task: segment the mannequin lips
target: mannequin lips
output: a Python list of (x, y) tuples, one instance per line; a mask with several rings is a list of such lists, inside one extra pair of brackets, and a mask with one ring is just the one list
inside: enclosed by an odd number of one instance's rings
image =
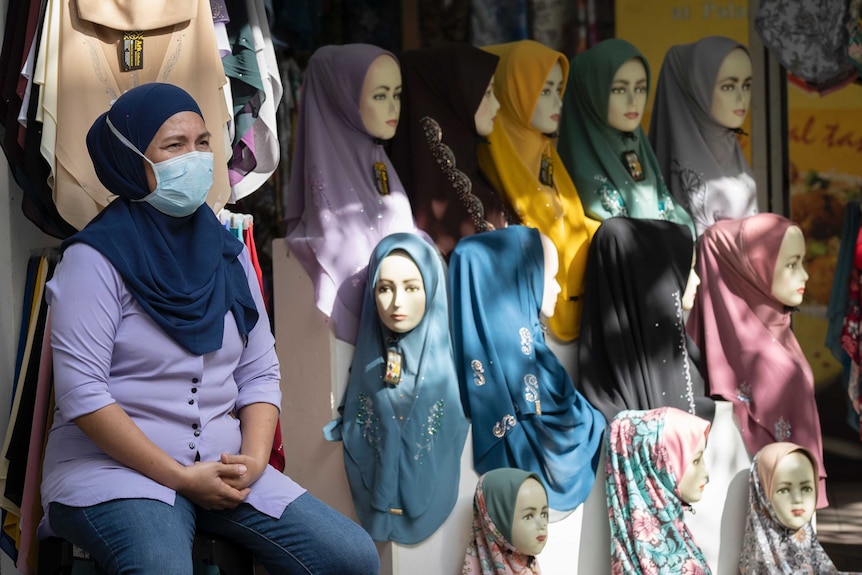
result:
[(746, 109), (737, 109), (733, 111), (734, 114), (738, 116), (743, 117), (746, 115), (747, 111)]
[(639, 118), (640, 114), (636, 112), (629, 112), (624, 114), (625, 117), (631, 120), (635, 120), (635, 119)]
[(398, 122), (398, 120), (394, 119), (393, 120), (389, 120), (386, 122), (389, 126), (393, 126), (393, 127), (397, 126)]
[(794, 508), (796, 509), (792, 509), (791, 512), (794, 516), (802, 516), (805, 512), (805, 510), (804, 509)]
[(407, 319), (407, 315), (403, 314), (393, 314), (390, 316), (392, 320), (396, 322), (403, 321)]
[(546, 536), (542, 535), (540, 535), (536, 537), (537, 541), (542, 542), (543, 542), (546, 540)]
[(560, 114), (554, 114), (549, 118), (553, 121), (558, 122), (560, 119)]
[(805, 290), (805, 287), (800, 287), (802, 288), (797, 289), (797, 292), (801, 294), (804, 294)]

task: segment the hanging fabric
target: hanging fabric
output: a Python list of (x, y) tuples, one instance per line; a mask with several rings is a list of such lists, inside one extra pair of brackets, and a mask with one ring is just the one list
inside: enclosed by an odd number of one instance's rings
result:
[(849, 16), (846, 0), (762, 0), (755, 18), (755, 27), (768, 50), (791, 74), (801, 81), (795, 84), (811, 91), (824, 92), (847, 84), (855, 79), (857, 72), (848, 56), (848, 35), (847, 24)]

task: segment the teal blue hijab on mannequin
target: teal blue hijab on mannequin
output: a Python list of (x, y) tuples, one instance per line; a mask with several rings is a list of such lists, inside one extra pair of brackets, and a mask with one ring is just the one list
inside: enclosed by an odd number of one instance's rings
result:
[[(609, 39), (601, 42), (572, 58), (568, 83), (569, 89), (565, 92), (558, 151), (577, 188), (587, 215), (600, 220), (616, 216), (668, 220), (685, 225), (694, 230), (690, 216), (682, 207), (674, 202), (664, 181), (654, 153), (641, 126), (632, 132), (623, 132), (608, 124), (609, 100), (614, 77), (621, 66), (632, 58), (640, 59), (646, 71), (648, 88), (650, 81), (650, 65), (635, 46), (622, 39)], [(635, 181), (623, 162), (623, 154), (628, 151), (637, 152), (645, 178), (639, 182)]]
[(548, 346), (539, 318), (544, 288), (544, 250), (538, 229), (521, 226), (509, 227), (461, 238), (450, 258), (449, 282), (453, 305), (452, 324), (456, 363), (462, 391), (462, 402), (472, 421), (474, 467), (480, 474), (501, 467), (512, 467), (534, 472), (541, 476), (548, 493), (550, 508), (560, 511), (572, 510), (585, 501), (594, 482), (605, 419), (575, 388), (563, 366)]
[[(345, 465), (356, 512), (361, 524), (375, 540), (414, 544), (430, 536), (449, 515), (457, 499), (460, 473), (460, 457), (466, 438), (468, 424), (461, 406), (449, 326), (448, 301), (444, 269), (436, 248), (413, 233), (396, 233), (383, 238), (375, 248), (369, 261), (367, 283), (363, 298), (359, 334), (340, 418), (330, 423), (323, 431), (328, 440), (343, 440)], [(405, 251), (420, 270), (426, 295), (425, 313), (418, 325), (407, 333), (393, 333), (382, 324), (377, 308), (375, 294), (381, 262), (394, 251)], [(393, 386), (383, 382), (389, 348), (397, 350), (402, 356), (401, 382)]]

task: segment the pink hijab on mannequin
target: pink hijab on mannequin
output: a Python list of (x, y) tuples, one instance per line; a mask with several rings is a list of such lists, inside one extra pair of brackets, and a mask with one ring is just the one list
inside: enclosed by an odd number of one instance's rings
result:
[(817, 457), (820, 477), (817, 508), (827, 506), (819, 417), (814, 396), (812, 371), (791, 329), (791, 311), (772, 296), (772, 284), (780, 246), (788, 229), (796, 224), (781, 215), (762, 213), (747, 218), (719, 221), (706, 230), (698, 243), (697, 272), (702, 281), (686, 329), (704, 355), (709, 395), (731, 401), (749, 454), (753, 456), (764, 446), (775, 441), (791, 441), (809, 449)]

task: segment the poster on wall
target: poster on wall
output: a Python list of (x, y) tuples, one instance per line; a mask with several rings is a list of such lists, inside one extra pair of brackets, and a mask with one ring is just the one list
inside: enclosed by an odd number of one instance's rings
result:
[(817, 387), (827, 387), (841, 377), (841, 367), (824, 345), (828, 323), (826, 314), (835, 273), (843, 223), (848, 202), (862, 199), (862, 85), (851, 84), (827, 95), (814, 95), (803, 91), (791, 82), (788, 86), (788, 102), (790, 217), (801, 226), (806, 238), (805, 266), (810, 276), (806, 287), (805, 300), (794, 329), (814, 372)]

